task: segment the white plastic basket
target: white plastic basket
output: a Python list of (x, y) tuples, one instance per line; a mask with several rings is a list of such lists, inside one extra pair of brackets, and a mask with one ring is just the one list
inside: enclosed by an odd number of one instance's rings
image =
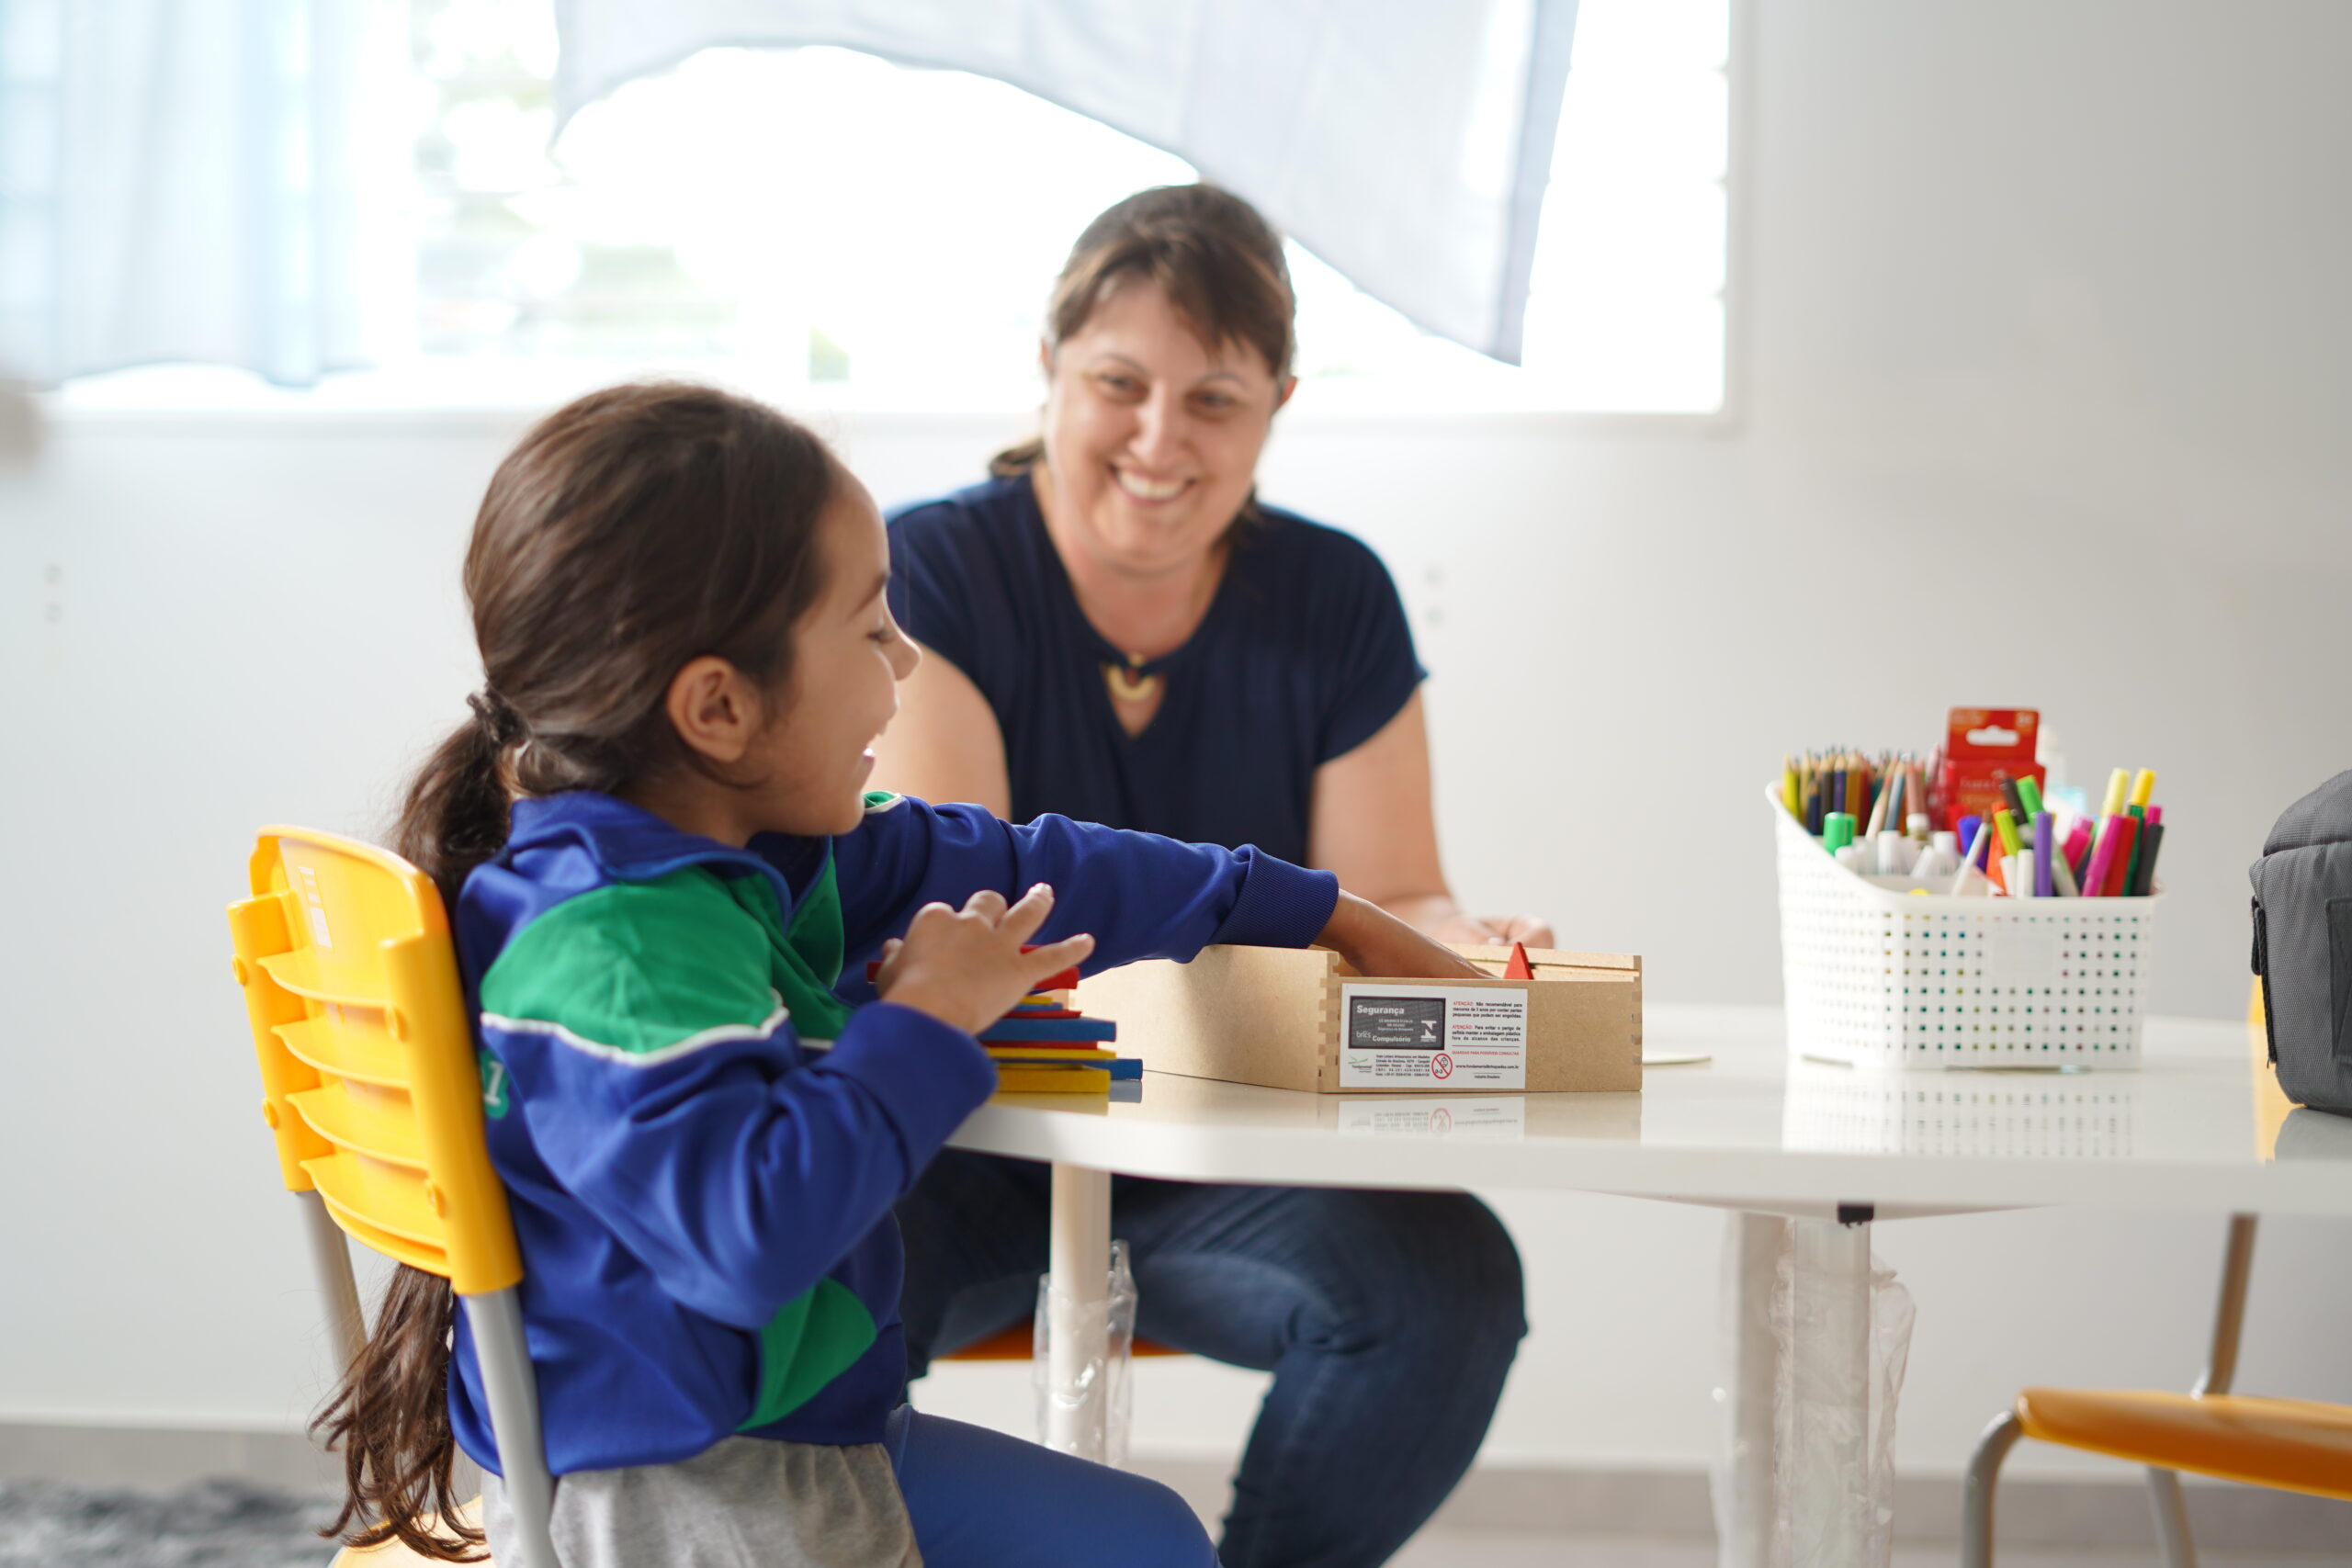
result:
[(1838, 865), (1782, 807), (1777, 789), (1767, 791), (1777, 835), (1782, 958), (1790, 1050), (1795, 1055), (1871, 1067), (2019, 1067), (2131, 1068), (2138, 1066), (2154, 910), (2163, 897), (2026, 899), (1917, 895), (1884, 888)]

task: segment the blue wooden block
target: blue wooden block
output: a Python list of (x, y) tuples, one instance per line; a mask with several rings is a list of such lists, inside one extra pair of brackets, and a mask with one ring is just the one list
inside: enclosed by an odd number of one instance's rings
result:
[(1038, 1042), (1105, 1042), (1116, 1039), (1116, 1023), (1113, 1020), (1087, 1018), (1063, 1019), (1023, 1019), (1016, 1016), (1004, 1019), (984, 1030), (977, 1038), (984, 1042), (1030, 1043)]

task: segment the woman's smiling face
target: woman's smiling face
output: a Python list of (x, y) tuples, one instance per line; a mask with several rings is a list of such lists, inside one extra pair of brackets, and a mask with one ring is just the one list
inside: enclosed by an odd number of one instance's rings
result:
[(1128, 574), (1156, 575), (1194, 564), (1220, 539), (1248, 497), (1274, 412), (1288, 396), (1291, 382), (1277, 379), (1260, 353), (1241, 343), (1205, 345), (1158, 285), (1138, 280), (1116, 287), (1098, 302), (1083, 327), (1046, 354), (1049, 383), (1045, 422), (1046, 508), (1061, 543), (1085, 549), (1102, 565)]

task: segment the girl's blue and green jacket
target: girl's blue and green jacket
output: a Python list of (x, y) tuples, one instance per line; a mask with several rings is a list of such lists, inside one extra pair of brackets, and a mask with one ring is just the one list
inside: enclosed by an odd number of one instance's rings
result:
[[(1266, 856), (1044, 818), (1016, 828), (975, 808), (873, 795), (860, 828), (830, 840), (763, 836), (742, 850), (689, 833), (612, 796), (580, 792), (516, 804), (508, 846), (466, 881), (454, 919), (461, 967), (478, 1018), (488, 1145), (509, 1197), (524, 1263), (522, 1306), (554, 1472), (682, 1461), (736, 1433), (824, 1445), (877, 1442), (902, 1391), (901, 1250), (890, 1210), (956, 1128), (995, 1088), (995, 1068), (973, 1037), (913, 1010), (875, 1000), (864, 967), (924, 904), (1051, 884), (1057, 901), (1039, 942), (1086, 931), (1098, 938), (1089, 973), (1147, 957), (1186, 959), (1210, 942), (1304, 947), (1327, 925), (1338, 897), (1334, 878)], [(498, 1468), (477, 1362), (461, 1316), (450, 1379), (454, 1432), (469, 1455)]]

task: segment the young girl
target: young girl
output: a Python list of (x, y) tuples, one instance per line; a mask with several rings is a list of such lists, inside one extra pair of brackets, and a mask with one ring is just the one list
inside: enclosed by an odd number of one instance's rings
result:
[[(1469, 967), (1320, 874), (1271, 858), (1046, 818), (1012, 828), (979, 810), (863, 793), (876, 738), (918, 657), (885, 607), (888, 546), (874, 502), (814, 435), (765, 407), (702, 387), (638, 384), (583, 397), (528, 434), (491, 480), (464, 569), (487, 684), (409, 791), (397, 845), (443, 887), (480, 1030), (487, 1134), (525, 1258), (522, 1302), (556, 1491), (555, 1540), (566, 1568), (836, 1564), (1210, 1566), (1212, 1548), (1186, 1506), (1159, 1485), (901, 1405), (900, 1252), (889, 1209), (996, 1080), (974, 1036), (1055, 970), (1190, 955), (1211, 942), (1332, 946), (1369, 973), (1459, 975)], [(345, 1452), (351, 1495), (334, 1529), (457, 1561), (479, 1537), (449, 1534), (452, 1440), (484, 1466), (487, 1539), (503, 1551), (510, 1525), (472, 1346), (442, 1280), (402, 1269), (366, 1349), (322, 1420)]]

